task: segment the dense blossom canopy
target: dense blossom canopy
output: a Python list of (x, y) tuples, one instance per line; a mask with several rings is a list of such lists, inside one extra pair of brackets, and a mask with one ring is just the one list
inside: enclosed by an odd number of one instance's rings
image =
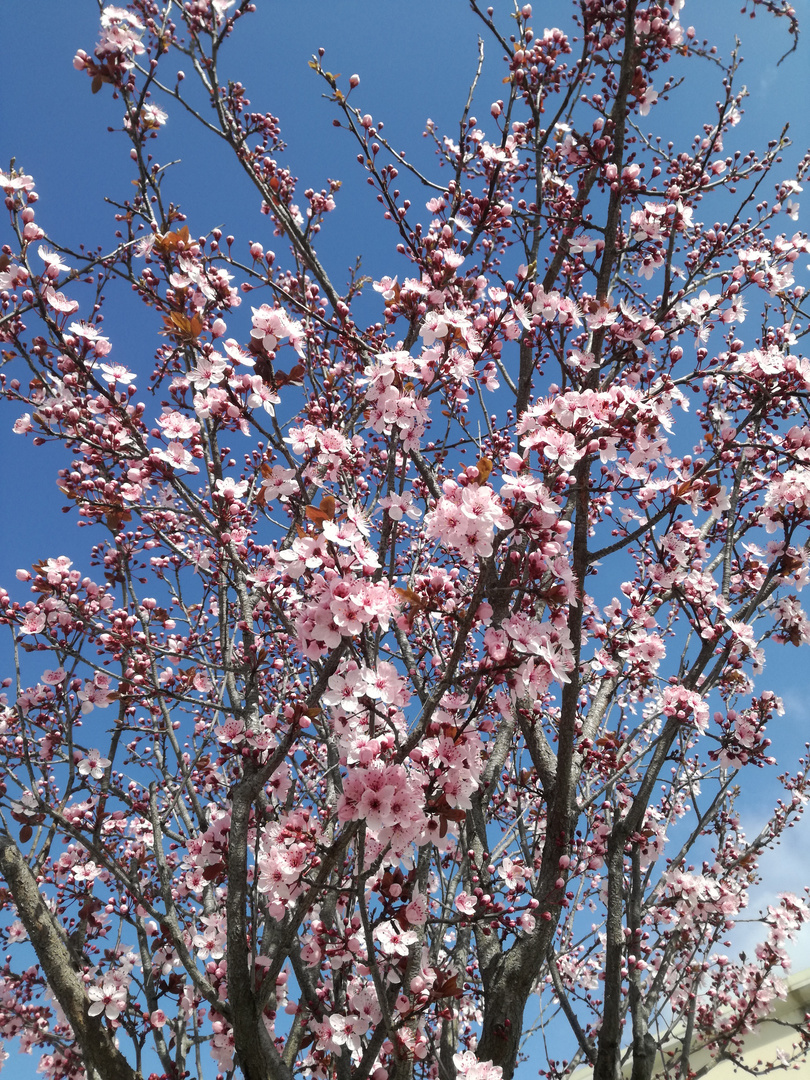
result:
[[(682, 21), (684, 1), (578, 0), (535, 19), (530, 5), (469, 10), (503, 67), (503, 94), (478, 121), (476, 85), (453, 137), (428, 126), (442, 169), (416, 168), (365, 109), (359, 77), (332, 75), (321, 48), (310, 63), (376, 197), (391, 240), (389, 276), (340, 282), (317, 252), (341, 187), (307, 188), (289, 170), (278, 118), (250, 103), (246, 86), (219, 75), (224, 43), (250, 31), (250, 0), (139, 0), (102, 8), (99, 44), (74, 59), (89, 91), (114, 95), (129, 140), (133, 188), (113, 196), (118, 232), (111, 247), (71, 249), (42, 230), (35, 179), (13, 165), (0, 173), (8, 216), (0, 272), (3, 391), (19, 439), (63, 444), (58, 496), (86, 531), (88, 558), (80, 567), (54, 545), (0, 595), (0, 620), (12, 630), (17, 665), (0, 719), (0, 1035), (35, 1056), (48, 1080), (163, 1078), (509, 1080), (523, 1054), (554, 1080), (588, 1065), (599, 1080), (649, 1080), (653, 1068), (686, 1079), (695, 1039), (728, 1059), (783, 992), (791, 942), (809, 915), (805, 899), (785, 892), (763, 912), (746, 911), (760, 856), (798, 818), (806, 799), (805, 761), (774, 761), (768, 732), (783, 704), (762, 681), (768, 643), (807, 646), (810, 626), (800, 598), (810, 567), (810, 361), (802, 355), (805, 291), (795, 277), (810, 248), (794, 221), (808, 159), (785, 176), (783, 134), (758, 154), (723, 149), (745, 114), (735, 53), (727, 64)], [(186, 219), (169, 169), (172, 125), (187, 122), (236, 160), (260, 202), (254, 241)], [(647, 133), (667, 98), (689, 103), (678, 83), (701, 63), (716, 73), (721, 100), (684, 147)], [(104, 332), (103, 312), (129, 291), (159, 336), (150, 356)], [(774, 790), (773, 817), (757, 837), (744, 835), (737, 799), (753, 785)], [(761, 920), (760, 944), (736, 956), (727, 939), (742, 914)], [(749, 11), (797, 33), (795, 14), (783, 0), (754, 0)]]

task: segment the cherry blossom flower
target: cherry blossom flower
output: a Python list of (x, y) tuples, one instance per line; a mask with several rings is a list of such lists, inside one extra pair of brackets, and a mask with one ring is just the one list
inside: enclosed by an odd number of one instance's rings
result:
[(492, 552), (492, 534), (494, 528), (507, 528), (511, 522), (493, 489), (487, 485), (461, 487), (449, 479), (443, 486), (444, 495), (425, 519), (426, 535), (437, 537), (446, 545), (460, 550), (462, 557), (469, 560), (476, 556), (489, 556)]
[(638, 99), (639, 103), (639, 112), (641, 116), (647, 116), (651, 107), (658, 99), (658, 93), (651, 87), (647, 87), (643, 95)]
[(209, 958), (220, 959), (225, 955), (226, 934), (223, 917), (219, 915), (213, 916), (202, 916), (200, 921), (204, 928), (203, 932), (193, 935), (192, 942), (199, 959), (204, 960)]
[(88, 751), (86, 755), (78, 761), (77, 768), (80, 775), (90, 777), (97, 780), (102, 779), (105, 769), (109, 768), (111, 764), (110, 760), (102, 756), (100, 752), (96, 748)]
[(46, 622), (46, 616), (44, 612), (36, 610), (32, 610), (26, 614), (20, 625), (20, 632), (23, 634), (38, 634), (45, 628)]
[(508, 857), (504, 857), (498, 869), (498, 874), (502, 879), (506, 887), (511, 890), (518, 888), (523, 884), (523, 867)]
[(707, 703), (697, 694), (681, 686), (669, 686), (664, 689), (662, 700), (662, 709), (665, 715), (676, 718), (682, 722), (692, 724), (700, 730), (705, 731), (708, 725), (709, 709)]
[[(104, 8), (101, 15), (101, 25), (103, 32), (95, 51), (97, 56), (102, 57), (109, 55), (132, 53), (134, 55), (142, 54), (145, 50), (141, 40), (141, 35), (144, 29), (143, 24), (135, 14), (124, 8), (110, 5)], [(132, 61), (125, 61), (125, 66), (129, 66)]]
[(275, 466), (262, 470), (263, 476), (261, 487), (263, 498), (267, 501), (278, 499), (283, 502), (287, 502), (287, 497), (298, 490), (298, 485), (295, 479), (295, 471), (281, 466)]
[(369, 1024), (362, 1018), (354, 1015), (346, 1016), (339, 1014), (331, 1014), (329, 1018), (329, 1023), (332, 1029), (331, 1040), (337, 1047), (346, 1046), (353, 1051), (361, 1050), (361, 1036), (365, 1034)]
[(199, 434), (200, 426), (196, 420), (185, 414), (171, 409), (171, 411), (164, 411), (157, 421), (158, 425), (163, 429), (165, 435), (174, 439), (187, 439)]
[(8, 943), (14, 943), (28, 940), (28, 934), (23, 923), (19, 920), (14, 920), (8, 927), (6, 932)]
[(403, 931), (390, 922), (384, 922), (375, 928), (374, 935), (384, 954), (392, 956), (408, 956), (409, 950), (412, 945), (416, 944), (419, 939), (416, 931)]
[(380, 500), (379, 505), (386, 510), (391, 518), (396, 521), (401, 521), (405, 515), (417, 521), (421, 516), (421, 512), (413, 505), (411, 492), (404, 492), (400, 494), (394, 493)]
[(80, 308), (78, 301), (68, 299), (64, 294), (55, 290), (50, 285), (45, 291), (45, 300), (51, 308), (60, 314), (71, 314)]
[(62, 261), (62, 257), (59, 253), (48, 248), (44, 245), (40, 245), (36, 252), (46, 265), (47, 270), (51, 276), (57, 276), (59, 272), (67, 272), (71, 270), (70, 266)]
[(153, 129), (165, 125), (168, 119), (168, 114), (161, 108), (153, 103), (145, 103), (140, 110), (140, 119), (144, 127)]
[(241, 364), (251, 368), (255, 366), (255, 358), (248, 352), (240, 346), (236, 340), (232, 338), (228, 338), (222, 344), (223, 350), (230, 360), (235, 364)]
[(30, 413), (25, 413), (15, 421), (12, 430), (17, 434), (25, 434), (33, 430), (33, 425)]
[(271, 307), (264, 303), (259, 309), (251, 309), (253, 314), (253, 326), (250, 333), (252, 339), (261, 343), (264, 348), (269, 351), (274, 351), (280, 341), (286, 338), (290, 338), (290, 342), (300, 355), (304, 356), (303, 328), (300, 323), (291, 319), (283, 309)]
[(455, 905), (458, 911), (465, 915), (474, 915), (476, 910), (476, 901), (474, 897), (463, 891), (455, 897)]
[(215, 483), (215, 487), (218, 494), (224, 499), (229, 502), (240, 499), (246, 494), (249, 486), (248, 481), (237, 481), (232, 477), (228, 476), (223, 479), (218, 479)]
[(153, 452), (155, 457), (169, 465), (174, 470), (180, 469), (192, 473), (199, 473), (199, 467), (195, 464), (193, 456), (183, 443), (173, 440), (164, 449), (160, 449)]
[(219, 384), (223, 380), (226, 365), (224, 359), (218, 354), (213, 352), (207, 355), (200, 356), (197, 361), (196, 366), (189, 371), (188, 378), (196, 390), (205, 390), (210, 386)]
[(127, 991), (125, 986), (120, 985), (115, 981), (105, 979), (100, 986), (89, 986), (87, 992), (91, 1003), (88, 1009), (88, 1016), (99, 1016), (103, 1014), (109, 1020), (116, 1021), (126, 1007)]
[(405, 909), (405, 917), (409, 925), (423, 925), (427, 920), (429, 911), (427, 897), (417, 891)]
[(250, 391), (247, 398), (246, 404), (251, 408), (256, 408), (260, 407), (271, 416), (275, 414), (274, 405), (280, 402), (280, 397), (268, 387), (266, 383), (258, 376), (252, 376), (250, 379)]
[(117, 382), (127, 386), (135, 380), (136, 376), (122, 365), (118, 364), (111, 365), (102, 363), (99, 368), (107, 378), (109, 382), (115, 383)]
[(18, 191), (28, 191), (33, 190), (35, 186), (33, 177), (29, 175), (20, 173), (18, 174), (4, 172), (0, 169), (0, 186), (7, 194), (12, 195)]
[(68, 328), (70, 332), (91, 344), (95, 350), (98, 343), (102, 342), (107, 348), (109, 352), (109, 340), (101, 335), (97, 327), (91, 324), (81, 321), (77, 321), (69, 324)]
[(112, 698), (112, 693), (110, 689), (111, 681), (109, 675), (97, 671), (92, 681), (86, 681), (83, 688), (77, 691), (77, 696), (81, 703), (82, 714), (86, 714), (92, 711), (94, 707), (105, 708), (109, 705)]
[(501, 1080), (503, 1072), (501, 1066), (496, 1066), (490, 1061), (480, 1062), (472, 1051), (467, 1051), (454, 1054), (453, 1059), (458, 1075), (467, 1080)]
[(11, 290), (16, 286), (25, 284), (29, 278), (26, 269), (10, 262), (4, 269), (0, 270), (0, 289), (7, 290)]

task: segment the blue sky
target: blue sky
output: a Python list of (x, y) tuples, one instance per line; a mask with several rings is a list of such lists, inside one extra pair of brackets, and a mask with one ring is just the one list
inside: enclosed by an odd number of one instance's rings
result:
[[(479, 25), (462, 0), (340, 0), (257, 0), (258, 12), (239, 27), (222, 61), (227, 74), (244, 82), (255, 108), (280, 116), (288, 165), (304, 187), (321, 188), (329, 177), (344, 180), (336, 212), (329, 216), (319, 244), (322, 260), (340, 286), (360, 253), (364, 272), (375, 278), (407, 271), (394, 252), (395, 240), (356, 161), (356, 148), (347, 134), (332, 127), (333, 110), (322, 98), (323, 86), (306, 62), (320, 45), (326, 48), (325, 66), (347, 78), (356, 71), (362, 80), (352, 102), (385, 123), (384, 134), (423, 168), (436, 172), (430, 142), (421, 136), (428, 117), (440, 132), (454, 136), (476, 62)], [(106, 128), (120, 125), (122, 108), (105, 89), (93, 97), (87, 76), (73, 70), (72, 57), (79, 47), (91, 53), (98, 34), (98, 9), (92, 0), (8, 0), (0, 6), (0, 54), (4, 70), (0, 104), (0, 169), (12, 158), (36, 179), (40, 198), (37, 221), (60, 243), (111, 246), (113, 211), (103, 197), (127, 198), (132, 176), (125, 137)], [(739, 77), (750, 89), (744, 121), (732, 133), (741, 148), (762, 148), (789, 120), (795, 145), (778, 177), (788, 177), (810, 141), (810, 64), (805, 43), (777, 69), (776, 62), (789, 43), (783, 26), (763, 16), (752, 23), (740, 15), (741, 0), (687, 0), (681, 18), (728, 55), (738, 34), (746, 61)], [(0, 504), (5, 510), (0, 553), (0, 584), (22, 599), (13, 571), (43, 557), (68, 554), (85, 570), (89, 536), (76, 528), (74, 514), (62, 515), (55, 470), (66, 463), (59, 447), (38, 448), (10, 432), (20, 409), (0, 401)], [(217, 227), (234, 234), (243, 252), (252, 239), (283, 252), (258, 210), (258, 197), (218, 147), (169, 105), (169, 123), (154, 145), (158, 161), (180, 159), (165, 182), (169, 197), (187, 212), (192, 233), (199, 236)], [(721, 93), (712, 66), (691, 64), (675, 99), (652, 110), (648, 125), (687, 147)], [(786, 648), (770, 655), (766, 684), (777, 687), (790, 708), (775, 750), (786, 758), (805, 742), (810, 726), (805, 658)], [(119, 361), (140, 372), (148, 365), (155, 344), (138, 307), (120, 294), (108, 310), (106, 326)], [(768, 890), (802, 887), (801, 857), (810, 853), (810, 829), (804, 828), (764, 866)], [(490, 102), (502, 95), (500, 50), (486, 41), (487, 61), (472, 112), (486, 129)], [(567, 20), (569, 0), (547, 0), (535, 3), (535, 27)], [(760, 826), (768, 809), (764, 793), (752, 791), (744, 809), (751, 831)], [(810, 0), (794, 0), (798, 12), (810, 30)], [(796, 956), (797, 968), (810, 964), (810, 942), (803, 943)], [(0, 659), (7, 660), (10, 641), (0, 638)], [(810, 221), (810, 188), (804, 194), (808, 212), (798, 223)], [(509, 11), (506, 0), (492, 0), (498, 10)]]

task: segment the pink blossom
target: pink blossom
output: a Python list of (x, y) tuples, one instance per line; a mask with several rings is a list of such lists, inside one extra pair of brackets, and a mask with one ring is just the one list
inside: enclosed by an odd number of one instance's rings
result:
[(638, 99), (639, 103), (639, 112), (641, 116), (645, 116), (649, 113), (651, 105), (655, 103), (658, 99), (658, 93), (651, 87), (647, 87), (642, 96)]
[(105, 708), (109, 705), (112, 697), (110, 689), (110, 677), (103, 673), (96, 673), (92, 681), (86, 681), (83, 688), (77, 691), (77, 696), (81, 703), (82, 714), (86, 714), (92, 711), (94, 707)]
[[(727, 134), (739, 118), (732, 62), (679, 23), (683, 0), (651, 5), (572, 0), (562, 29), (538, 24), (528, 2), (483, 17), (502, 42), (481, 85), (503, 88), (482, 125), (470, 115), (449, 135), (425, 125), (441, 164), (423, 210), (411, 168), (378, 119), (346, 103), (359, 80), (328, 73), (322, 49), (311, 60), (377, 198), (390, 251), (344, 272), (324, 221), (343, 199), (331, 166), (302, 172), (289, 131), (215, 56), (250, 25), (251, 2), (199, 0), (167, 5), (103, 1), (99, 46), (73, 61), (122, 119), (134, 192), (113, 192), (112, 235), (49, 243), (31, 177), (0, 173), (8, 217), (0, 268), (3, 389), (19, 439), (5, 467), (35, 506), (7, 505), (9, 543), (32, 541), (0, 609), (20, 656), (0, 690), (0, 848), (10, 872), (17, 843), (40, 892), (0, 889), (7, 952), (0, 984), (0, 1036), (38, 1055), (43, 1076), (76, 1080), (82, 1069), (70, 1030), (88, 1011), (127, 1060), (195, 1074), (203, 1043), (223, 1076), (250, 1064), (238, 991), (256, 997), (258, 1052), (298, 1077), (457, 1073), (459, 1080), (498, 1080), (514, 1071), (526, 997), (536, 990), (556, 1060), (539, 1059), (542, 1073), (565, 1078), (582, 1052), (623, 1028), (630, 992), (663, 1054), (687, 1016), (698, 1045), (734, 1060), (786, 988), (781, 977), (808, 916), (807, 898), (783, 892), (748, 919), (760, 856), (788, 833), (810, 795), (806, 753), (770, 769), (782, 702), (758, 684), (767, 651), (810, 644), (804, 586), (810, 585), (810, 359), (804, 355), (810, 238), (782, 226), (796, 214), (803, 178), (781, 181), (778, 141), (758, 154)], [(210, 159), (206, 182), (239, 209), (238, 172), (253, 182), (264, 223), (241, 237), (178, 198), (165, 167), (181, 125), (200, 123), (239, 168)], [(706, 51), (722, 104), (687, 121), (696, 138), (668, 148), (663, 130), (634, 130), (656, 101)], [(25, 937), (36, 907), (75, 959), (85, 998), (52, 994), (41, 942)], [(62, 505), (85, 553), (48, 558), (48, 498)], [(27, 83), (53, 79), (20, 50), (32, 74), (6, 80), (12, 115), (24, 116)], [(762, 829), (747, 840), (742, 825), (770, 782), (776, 790)], [(59, 485), (49, 495), (23, 457), (41, 446)], [(565, 1049), (556, 1029), (567, 996), (581, 1025)], [(756, 15), (795, 24), (789, 7), (759, 0)], [(731, 934), (743, 916), (751, 942), (740, 960)], [(87, 168), (104, 169), (106, 157), (81, 136)], [(48, 227), (58, 224), (58, 185), (49, 184)], [(618, 942), (604, 919), (614, 900)], [(114, 354), (105, 327), (123, 326)]]
[(498, 874), (502, 879), (506, 887), (511, 890), (518, 888), (523, 884), (523, 867), (508, 857), (504, 857), (498, 869)]
[(400, 521), (406, 515), (414, 520), (418, 520), (422, 513), (412, 504), (412, 496), (410, 492), (405, 492), (401, 494), (393, 493), (380, 500), (379, 504), (382, 508), (387, 510), (389, 515), (393, 520)]
[(109, 768), (111, 764), (110, 760), (102, 756), (100, 752), (96, 749), (90, 749), (77, 765), (78, 772), (83, 776), (88, 776), (94, 779), (98, 780), (102, 779), (105, 769)]
[(34, 189), (34, 181), (32, 176), (24, 174), (5, 173), (0, 169), (0, 186), (7, 194), (12, 195), (18, 191), (29, 191)]
[(501, 504), (493, 489), (487, 485), (460, 487), (453, 481), (446, 481), (443, 487), (444, 494), (435, 508), (426, 516), (425, 525), (427, 535), (439, 538), (447, 546), (459, 549), (464, 559), (473, 559), (476, 555), (486, 557), (492, 553), (492, 534), (494, 528), (507, 528), (511, 520)]
[(185, 439), (190, 438), (198, 434), (200, 429), (199, 423), (191, 417), (177, 411), (172, 410), (165, 412), (158, 418), (157, 422), (167, 436), (174, 439)]
[(409, 925), (424, 925), (428, 917), (428, 902), (426, 896), (416, 891), (411, 901), (405, 909), (405, 916)]
[(88, 1015), (93, 1016), (105, 1015), (110, 1020), (116, 1021), (126, 1007), (127, 992), (126, 987), (120, 985), (115, 981), (105, 979), (100, 986), (92, 986), (88, 987), (87, 993), (91, 1003), (88, 1010)]
[(228, 338), (222, 344), (223, 350), (230, 360), (235, 364), (242, 364), (248, 367), (253, 367), (255, 364), (255, 358), (248, 352), (240, 346), (236, 340), (232, 338)]
[(465, 915), (474, 915), (476, 910), (476, 902), (475, 898), (467, 893), (462, 891), (455, 897), (455, 905), (458, 911)]
[(44, 294), (46, 301), (51, 308), (60, 314), (71, 314), (80, 308), (78, 301), (68, 299), (64, 294), (55, 290), (49, 285)]
[(161, 108), (153, 103), (145, 103), (141, 109), (140, 114), (140, 118), (143, 125), (147, 128), (157, 128), (164, 125), (168, 119), (168, 114)]
[(266, 501), (272, 501), (278, 499), (283, 502), (287, 502), (287, 497), (299, 490), (295, 478), (295, 471), (281, 466), (273, 466), (265, 474), (263, 470), (263, 478), (261, 484), (261, 490)]
[(7, 290), (11, 290), (18, 284), (23, 285), (28, 281), (28, 275), (26, 269), (12, 263), (4, 269), (0, 270), (0, 289)]
[(116, 382), (127, 385), (134, 381), (136, 377), (133, 373), (120, 364), (110, 365), (102, 363), (99, 367), (106, 377), (109, 382), (116, 383)]
[(304, 356), (303, 341), (303, 328), (300, 323), (291, 319), (283, 309), (271, 307), (264, 303), (259, 309), (252, 308), (253, 318), (253, 326), (250, 332), (251, 338), (261, 343), (264, 348), (269, 351), (274, 351), (281, 340), (289, 337), (291, 343), (300, 356)]
[(258, 376), (252, 376), (250, 379), (250, 392), (248, 395), (246, 404), (251, 408), (256, 408), (260, 407), (271, 416), (274, 415), (274, 405), (280, 402), (280, 397), (268, 387), (266, 383)]
[(340, 1014), (333, 1014), (328, 1017), (332, 1031), (331, 1040), (337, 1047), (346, 1046), (351, 1050), (356, 1051), (361, 1048), (361, 1037), (367, 1029), (367, 1023), (358, 1016), (344, 1016)]
[(698, 694), (679, 685), (665, 687), (662, 698), (662, 710), (665, 716), (676, 718), (681, 722), (690, 724), (702, 731), (706, 731), (708, 724), (709, 708), (706, 702)]
[(223, 379), (226, 365), (224, 359), (216, 353), (200, 356), (197, 361), (196, 366), (189, 371), (188, 378), (196, 390), (206, 390), (209, 386), (219, 384)]
[(411, 946), (419, 940), (416, 931), (402, 931), (391, 922), (383, 922), (375, 930), (374, 935), (384, 954), (394, 956), (407, 956)]
[(46, 622), (46, 616), (43, 611), (34, 610), (27, 613), (20, 626), (20, 632), (23, 634), (38, 634), (45, 628)]
[(503, 1069), (499, 1066), (495, 1066), (492, 1061), (480, 1062), (472, 1051), (467, 1050), (463, 1052), (454, 1054), (453, 1059), (458, 1075), (465, 1080), (501, 1080)]
[(172, 441), (163, 449), (154, 451), (154, 456), (169, 465), (174, 470), (180, 469), (192, 473), (199, 473), (199, 468), (195, 463), (191, 453), (180, 441)]
[(46, 265), (49, 276), (57, 276), (59, 272), (68, 272), (71, 268), (69, 265), (63, 262), (61, 255), (57, 252), (51, 250), (44, 245), (40, 245), (36, 252)]
[(227, 501), (232, 501), (240, 499), (246, 494), (249, 486), (247, 481), (237, 481), (232, 477), (228, 476), (223, 479), (217, 480), (215, 483), (216, 490), (221, 497)]

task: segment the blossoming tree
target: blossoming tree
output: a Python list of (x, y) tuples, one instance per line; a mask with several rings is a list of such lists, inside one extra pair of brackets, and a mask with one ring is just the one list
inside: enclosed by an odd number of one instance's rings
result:
[[(429, 127), (443, 170), (416, 169), (357, 102), (359, 79), (330, 74), (321, 49), (311, 64), (377, 198), (391, 239), (390, 277), (339, 283), (317, 252), (340, 186), (304, 190), (286, 165), (279, 120), (249, 103), (244, 85), (220, 77), (222, 43), (251, 23), (249, 0), (138, 0), (102, 10), (100, 43), (74, 66), (122, 107), (135, 188), (117, 203), (118, 234), (110, 248), (70, 250), (39, 226), (35, 180), (13, 165), (0, 175), (9, 222), (0, 270), (5, 393), (20, 437), (64, 445), (59, 496), (90, 531), (86, 566), (50, 549), (0, 599), (17, 658), (0, 730), (1, 1035), (36, 1055), (50, 1080), (204, 1077), (489, 1080), (512, 1075), (523, 1054), (549, 1078), (589, 1065), (599, 1080), (690, 1075), (690, 1046), (709, 1039), (714, 1058), (731, 1058), (783, 988), (789, 943), (809, 914), (800, 896), (773, 897), (753, 956), (734, 956), (726, 940), (747, 903), (759, 856), (794, 822), (805, 800), (805, 762), (773, 764), (768, 734), (781, 700), (759, 681), (766, 640), (800, 647), (810, 636), (798, 594), (807, 580), (810, 506), (810, 363), (799, 350), (806, 318), (793, 268), (810, 244), (789, 222), (804, 173), (781, 175), (782, 136), (759, 154), (723, 150), (744, 109), (735, 69), (680, 21), (682, 1), (588, 0), (555, 7), (563, 29), (533, 24), (531, 7), (469, 8), (504, 63), (503, 94), (480, 125), (467, 106), (454, 139)], [(172, 134), (168, 119), (196, 123), (237, 161), (262, 204), (256, 242), (192, 233), (155, 153)], [(723, 96), (686, 147), (647, 134), (663, 99), (696, 65), (712, 62)], [(101, 318), (123, 288), (141, 300), (159, 338), (150, 359), (131, 363)], [(771, 821), (757, 837), (744, 835), (735, 800), (768, 781), (780, 790)], [(758, 0), (750, 10), (798, 32), (793, 11), (780, 0)], [(193, 75), (175, 79), (177, 57)]]

